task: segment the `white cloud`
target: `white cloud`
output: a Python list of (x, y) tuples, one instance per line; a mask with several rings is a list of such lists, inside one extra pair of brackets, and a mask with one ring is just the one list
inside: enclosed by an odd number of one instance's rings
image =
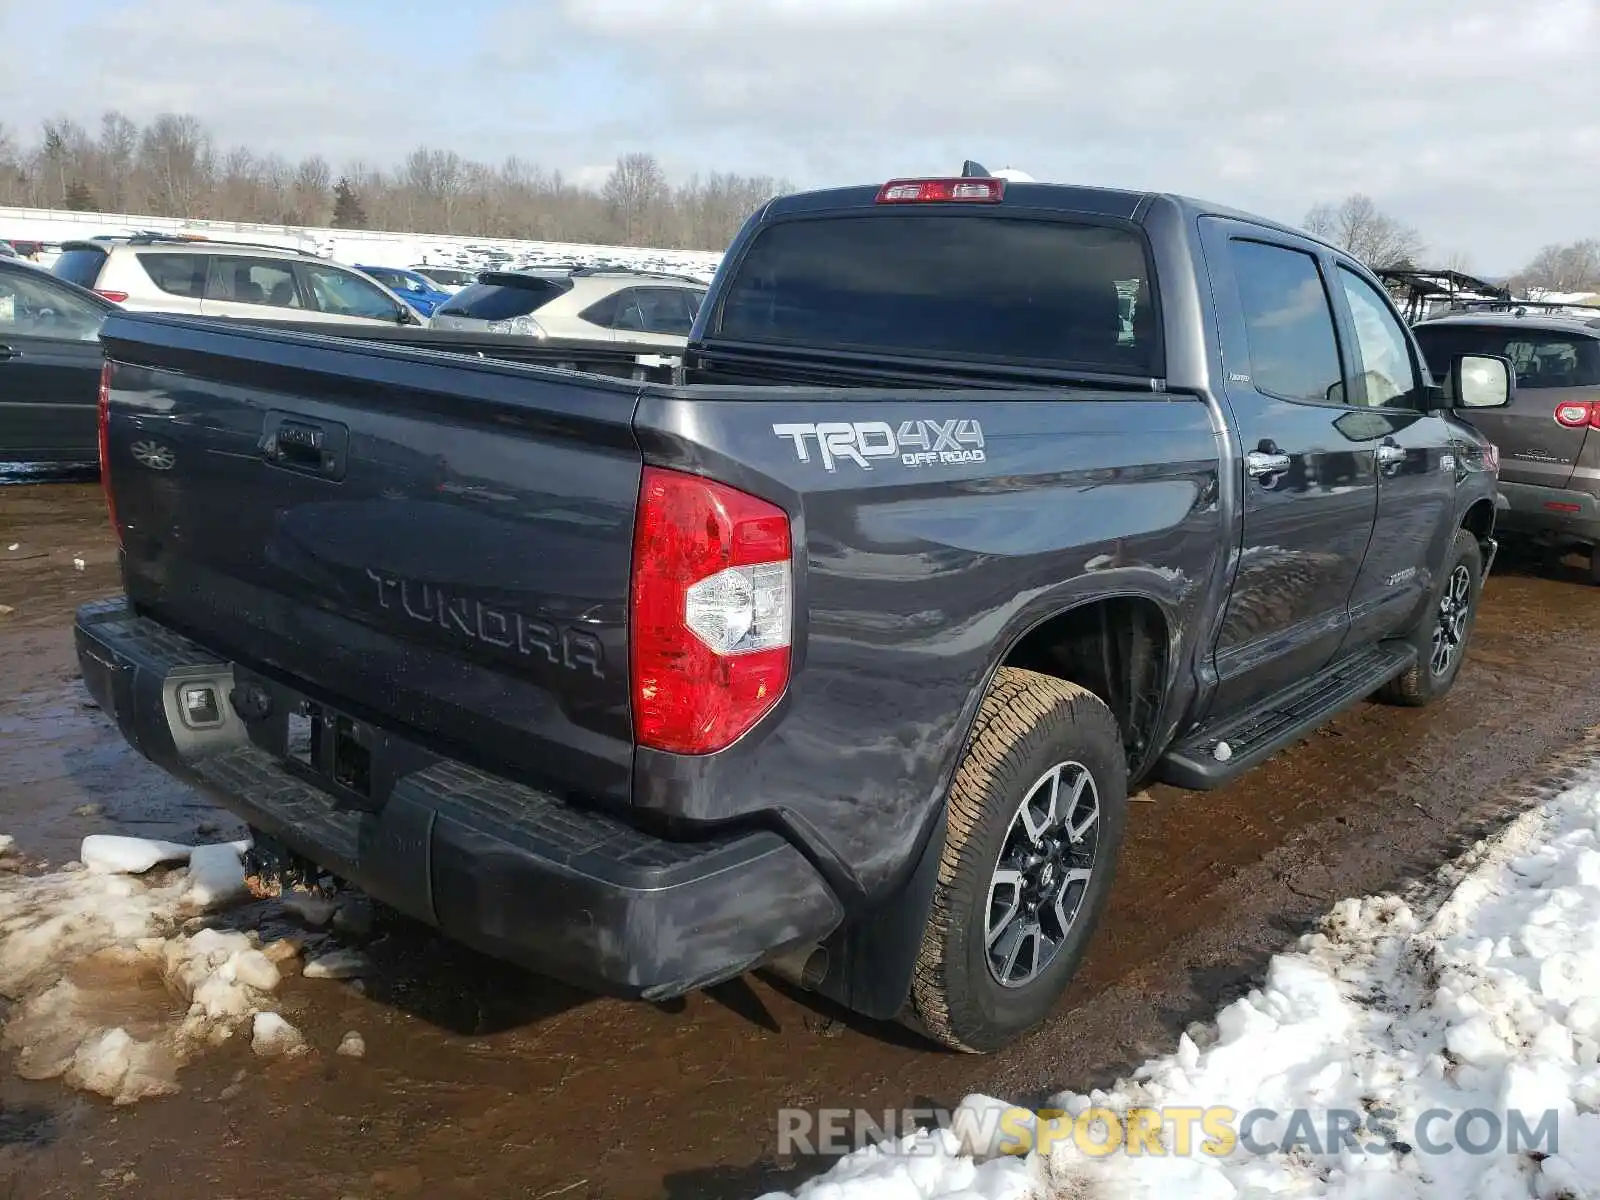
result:
[(1168, 0), (1126, 0), (1116, 5), (1066, 0), (731, 0), (556, 0), (552, 8), (567, 33), (592, 50), (621, 56), (631, 76), (659, 87), (669, 116), (687, 137), (741, 135), (768, 156), (842, 180), (950, 166), (962, 156), (1008, 158), (1043, 177), (1197, 192), (1296, 220), (1313, 201), (1363, 189), (1401, 209), (1439, 249), (1468, 248), (1485, 264), (1512, 265), (1544, 241), (1597, 232), (1593, 197), (1600, 182), (1600, 3), (1595, 0), (1408, 0), (1347, 0), (1340, 7), (1233, 0), (1179, 6)]
[[(1421, 230), (1436, 254), (1466, 250), (1480, 269), (1513, 269), (1546, 242), (1600, 234), (1600, 0), (1344, 0), (1337, 6), (1293, 0), (1126, 0), (1114, 5), (1083, 0), (501, 0), (499, 7), (420, 8), (321, 4), (311, 0), (122, 0), (72, 35), (32, 43), (0, 84), (0, 112), (14, 129), (62, 111), (89, 121), (110, 106), (144, 118), (164, 108), (193, 111), (223, 140), (259, 149), (391, 163), (422, 142), (493, 161), (511, 154), (589, 177), (621, 151), (652, 150), (675, 172), (714, 169), (783, 174), (806, 186), (868, 181), (900, 174), (954, 169), (964, 157), (1019, 167), (1040, 178), (1189, 192), (1296, 222), (1312, 203), (1363, 190)], [(434, 56), (442, 21), (477, 52), (448, 70)]]

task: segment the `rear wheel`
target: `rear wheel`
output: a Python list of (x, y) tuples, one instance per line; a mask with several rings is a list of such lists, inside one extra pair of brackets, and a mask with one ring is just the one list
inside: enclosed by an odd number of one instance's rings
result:
[(1458, 530), (1433, 604), (1411, 638), (1417, 651), (1417, 664), (1381, 689), (1379, 697), (1387, 703), (1422, 708), (1447, 694), (1459, 673), (1475, 621), (1482, 584), (1482, 552), (1475, 536), (1467, 530)]
[(923, 935), (912, 990), (914, 1023), (930, 1038), (962, 1052), (986, 1052), (999, 1048), (1044, 1019), (1074, 974), (1110, 891), (1126, 819), (1127, 769), (1119, 728), (1108, 707), (1088, 690), (1056, 678), (1014, 668), (1001, 668), (983, 703), (949, 797), (946, 840), (930, 917)]
[(1591, 548), (1589, 559), (1589, 577), (1592, 584), (1600, 587), (1600, 545)]

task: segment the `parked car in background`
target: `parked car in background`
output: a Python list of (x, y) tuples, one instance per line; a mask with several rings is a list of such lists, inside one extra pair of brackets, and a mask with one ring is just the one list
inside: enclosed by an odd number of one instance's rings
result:
[[(1442, 375), (1456, 355), (1483, 354), (1507, 357), (1516, 369), (1516, 392), (1508, 407), (1471, 413), (1470, 421), (1500, 448), (1501, 460), (1499, 491), (1504, 500), (1499, 523), (1509, 536), (1550, 546), (1557, 551), (1582, 550), (1589, 555), (1591, 581), (1600, 586), (1600, 311), (1587, 318), (1573, 310), (1542, 311), (1529, 305), (1506, 312), (1468, 312), (1422, 321), (1413, 330), (1428, 360)], [(1447, 390), (1454, 382), (1446, 375)]]
[(130, 310), (180, 313), (202, 316), (341, 323), (372, 323), (421, 326), (426, 319), (403, 299), (360, 272), (293, 248), (139, 235), (64, 242), (62, 253), (50, 269), (54, 275), (92, 290)]
[(399, 296), (425, 317), (430, 315), (439, 305), (453, 294), (440, 288), (420, 273), (405, 269), (357, 264), (356, 269), (380, 283)]
[(681, 349), (685, 343), (708, 287), (686, 277), (609, 268), (582, 267), (573, 269), (528, 269), (512, 271), (488, 271), (438, 307), (429, 322), (431, 328), (515, 334), (531, 337), (603, 341), (625, 340)]
[(85, 289), (56, 278), (22, 259), (0, 257), (0, 462), (60, 465), (90, 465), (97, 459), (96, 410), (99, 379), (103, 358), (98, 338), (104, 319), (117, 305)]
[(447, 293), (452, 294), (475, 281), (477, 277), (477, 271), (450, 267), (430, 266), (412, 266), (411, 270), (423, 276), (441, 290)]
[(10, 259), (14, 260), (23, 258), (7, 240), (0, 240), (0, 258)]

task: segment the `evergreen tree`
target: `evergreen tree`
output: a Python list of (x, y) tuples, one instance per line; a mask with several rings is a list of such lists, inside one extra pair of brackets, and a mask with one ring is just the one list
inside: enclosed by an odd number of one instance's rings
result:
[(86, 183), (81, 180), (75, 180), (67, 186), (64, 196), (64, 206), (68, 211), (85, 212), (96, 211), (98, 207), (95, 197)]
[(337, 228), (351, 229), (364, 227), (367, 219), (359, 198), (353, 186), (347, 178), (341, 176), (335, 187), (335, 199), (332, 225)]

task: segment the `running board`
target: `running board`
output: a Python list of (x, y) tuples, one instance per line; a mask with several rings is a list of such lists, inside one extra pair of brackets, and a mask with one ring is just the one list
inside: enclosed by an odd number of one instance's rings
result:
[(1319, 673), (1267, 698), (1250, 710), (1187, 735), (1158, 760), (1154, 774), (1160, 781), (1191, 790), (1212, 790), (1227, 784), (1277, 752), (1303, 738), (1334, 715), (1352, 706), (1416, 664), (1416, 651), (1410, 643), (1384, 643), (1334, 663)]

